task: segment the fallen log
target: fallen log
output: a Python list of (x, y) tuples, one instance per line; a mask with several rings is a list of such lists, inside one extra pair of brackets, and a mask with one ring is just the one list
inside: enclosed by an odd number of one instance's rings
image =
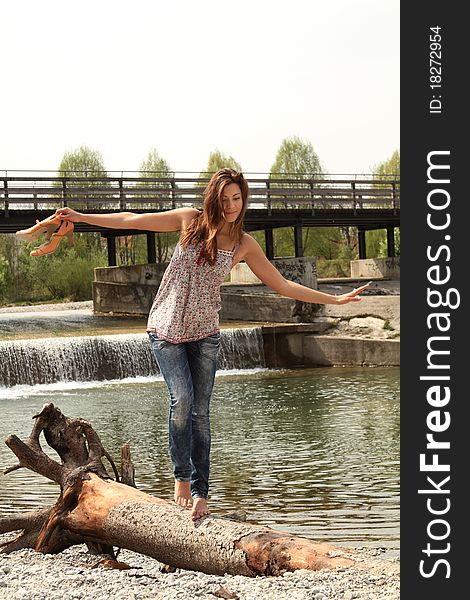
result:
[[(75, 544), (86, 543), (91, 552), (106, 554), (115, 559), (114, 547), (124, 548), (149, 556), (174, 567), (200, 571), (210, 574), (236, 574), (249, 576), (276, 575), (302, 568), (314, 570), (352, 565), (352, 560), (328, 555), (337, 552), (339, 548), (258, 525), (208, 515), (194, 522), (190, 517), (190, 511), (175, 504), (140, 491), (134, 487), (134, 472), (127, 446), (123, 452), (125, 460), (125, 482), (119, 481), (119, 473), (111, 458), (102, 445), (98, 435), (87, 421), (65, 417), (60, 410), (52, 404), (46, 404), (38, 415), (34, 415), (35, 422), (29, 438), (24, 442), (14, 435), (10, 435), (5, 442), (18, 459), (18, 463), (7, 469), (5, 473), (26, 467), (56, 482), (60, 487), (60, 496), (52, 508), (0, 518), (0, 533), (20, 531), (18, 537), (2, 544), (1, 553), (28, 547), (44, 553), (57, 553)], [(43, 452), (38, 439), (42, 431), (49, 446), (59, 454), (61, 462), (55, 461)], [(106, 457), (114, 472), (115, 480), (111, 478), (102, 461)]]

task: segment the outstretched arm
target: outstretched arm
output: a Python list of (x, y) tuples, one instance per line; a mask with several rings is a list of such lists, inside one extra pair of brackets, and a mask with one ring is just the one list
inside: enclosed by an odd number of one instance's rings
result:
[(237, 258), (244, 259), (255, 275), (266, 285), (275, 291), (284, 296), (304, 302), (323, 304), (331, 304), (340, 305), (360, 301), (358, 295), (368, 287), (368, 283), (348, 293), (337, 296), (321, 292), (291, 281), (284, 278), (278, 270), (272, 265), (255, 239), (245, 233), (243, 238), (242, 247), (242, 251)]
[(68, 207), (57, 209), (56, 214), (65, 220), (70, 221), (75, 223), (82, 222), (101, 227), (120, 229), (133, 229), (160, 232), (168, 232), (181, 230), (186, 228), (193, 218), (200, 211), (192, 208), (183, 208), (155, 213), (146, 213), (140, 214), (128, 212), (93, 214), (80, 213)]

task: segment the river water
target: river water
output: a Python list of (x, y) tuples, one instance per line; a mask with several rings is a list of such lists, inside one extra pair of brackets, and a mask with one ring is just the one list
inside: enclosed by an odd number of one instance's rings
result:
[[(210, 506), (215, 515), (241, 509), (246, 511), (248, 520), (319, 540), (355, 546), (399, 546), (399, 370), (395, 368), (328, 368), (286, 371), (261, 369), (218, 371), (211, 410), (213, 437)], [(54, 402), (66, 415), (88, 419), (100, 435), (105, 446), (118, 463), (122, 443), (130, 440), (138, 488), (170, 500), (173, 486), (167, 447), (167, 390), (160, 376), (151, 376), (117, 381), (87, 382), (61, 381), (47, 384), (0, 387), (1, 435), (16, 434), (24, 439), (31, 430), (32, 418), (45, 402)], [(0, 510), (2, 514), (51, 505), (58, 496), (58, 487), (24, 468), (5, 476), (0, 474)], [(0, 447), (0, 465), (2, 469), (15, 463), (14, 455), (3, 443)]]

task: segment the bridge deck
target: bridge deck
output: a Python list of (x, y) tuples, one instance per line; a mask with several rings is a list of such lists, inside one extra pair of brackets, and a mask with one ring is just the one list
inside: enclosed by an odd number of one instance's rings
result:
[[(44, 175), (6, 175), (0, 178), (0, 233), (11, 233), (51, 214), (57, 208), (67, 205), (78, 210), (92, 213), (113, 212), (127, 210), (135, 212), (156, 212), (184, 206), (201, 207), (204, 187), (208, 180), (191, 177), (168, 177), (128, 176), (124, 177), (92, 176), (75, 177)], [(284, 179), (247, 177), (250, 189), (249, 203), (246, 218), (246, 228), (250, 231), (296, 225), (314, 227), (337, 226), (355, 226), (362, 229), (372, 229), (399, 226), (400, 210), (400, 184), (397, 178), (357, 177), (346, 179), (333, 176), (319, 179)], [(100, 231), (95, 227), (79, 224), (76, 231)], [(100, 230), (107, 235), (122, 235), (119, 230)]]

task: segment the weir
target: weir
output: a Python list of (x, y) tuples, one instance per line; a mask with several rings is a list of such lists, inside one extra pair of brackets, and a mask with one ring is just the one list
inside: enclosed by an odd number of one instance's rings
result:
[[(159, 371), (151, 351), (147, 334), (122, 334), (118, 335), (48, 338), (15, 340), (0, 342), (0, 386), (29, 385), (52, 383), (60, 381), (100, 381), (133, 377), (158, 375)], [(265, 361), (261, 328), (221, 329), (221, 346), (218, 368), (223, 370), (265, 367)]]

